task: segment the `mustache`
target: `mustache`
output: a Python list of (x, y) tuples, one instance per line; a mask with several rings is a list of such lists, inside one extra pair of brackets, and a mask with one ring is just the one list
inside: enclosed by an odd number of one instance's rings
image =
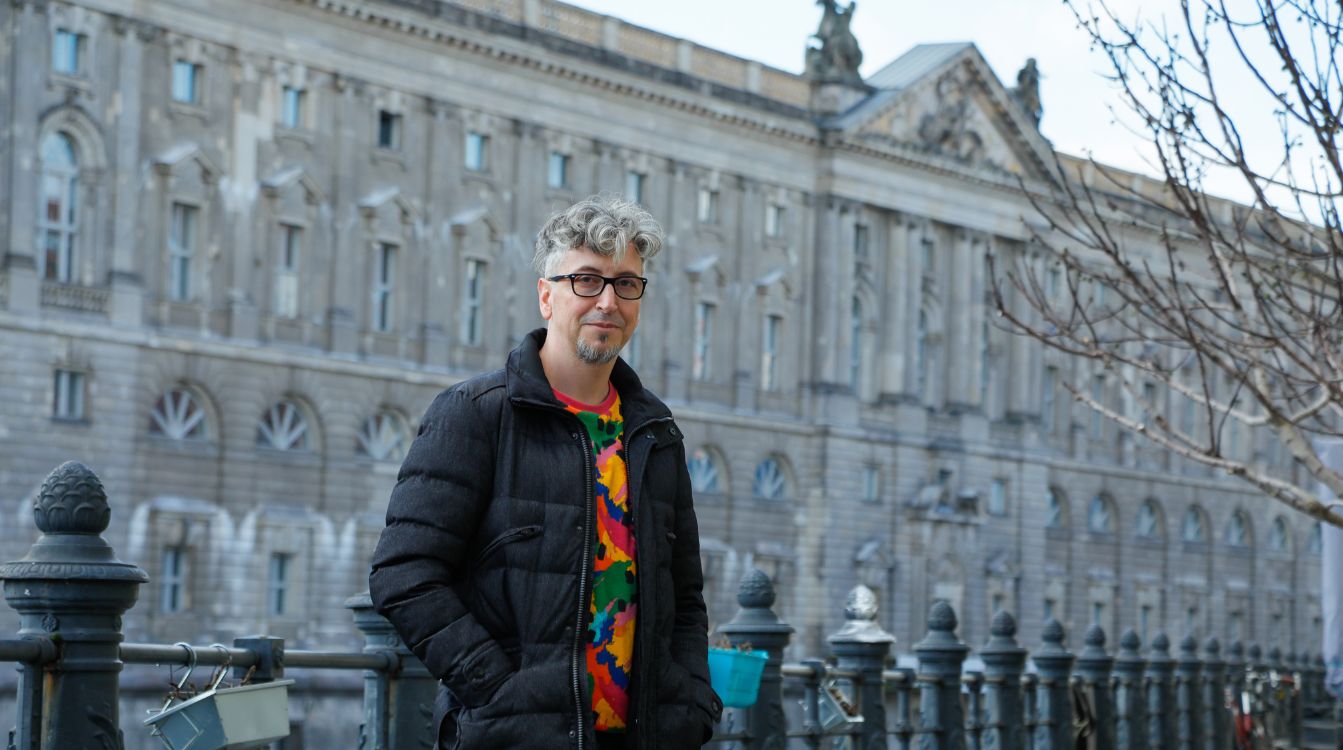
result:
[(580, 318), (580, 324), (602, 323), (621, 327), (625, 327), (625, 322), (622, 316), (618, 315), (609, 315), (598, 312), (590, 312)]

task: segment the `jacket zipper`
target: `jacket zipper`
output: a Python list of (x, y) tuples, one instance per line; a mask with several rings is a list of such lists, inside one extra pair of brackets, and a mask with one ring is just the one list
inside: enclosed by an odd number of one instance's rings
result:
[(591, 539), (593, 515), (593, 467), (595, 446), (580, 431), (573, 433), (580, 445), (580, 449), (584, 454), (585, 480), (585, 515), (582, 558), (579, 582), (579, 590), (572, 662), (572, 681), (577, 713), (577, 750), (583, 750), (585, 737), (584, 718), (586, 712), (583, 704), (580, 677), (585, 645), (582, 640), (584, 616), (587, 608), (587, 585), (590, 557), (592, 553)]
[[(639, 538), (639, 520), (641, 513), (641, 504), (635, 496), (634, 492), (636, 476), (632, 464), (626, 464), (629, 477), (630, 505), (634, 510), (634, 534), (636, 541), (635, 555), (636, 577), (642, 599), (646, 580), (643, 566), (640, 562), (642, 546), (636, 543)], [(647, 673), (645, 669), (645, 679), (640, 679), (640, 686), (635, 714), (630, 719), (635, 728), (637, 742), (639, 747), (648, 747), (646, 728), (638, 725), (638, 718), (649, 714), (648, 708), (650, 704), (650, 684), (646, 679)], [(639, 628), (636, 624), (635, 669), (640, 669), (647, 661), (647, 628)], [(674, 421), (672, 417), (663, 417), (642, 423), (630, 433), (630, 439), (626, 446), (626, 460), (630, 461), (634, 453), (628, 448), (635, 444), (635, 437), (650, 425)], [(649, 456), (645, 453), (643, 461), (647, 462)]]

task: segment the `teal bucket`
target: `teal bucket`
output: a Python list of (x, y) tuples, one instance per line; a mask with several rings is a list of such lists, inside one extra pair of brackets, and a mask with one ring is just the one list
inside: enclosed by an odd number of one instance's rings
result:
[(732, 649), (709, 648), (708, 655), (712, 686), (726, 707), (744, 708), (753, 705), (757, 699), (763, 669), (768, 659), (768, 653), (761, 651), (744, 652)]

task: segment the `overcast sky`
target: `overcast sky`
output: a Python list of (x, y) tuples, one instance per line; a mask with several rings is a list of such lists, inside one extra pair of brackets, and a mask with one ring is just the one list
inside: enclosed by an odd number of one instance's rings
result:
[[(1015, 85), (1016, 73), (1030, 56), (1035, 58), (1042, 77), (1041, 94), (1044, 112), (1040, 131), (1061, 151), (1077, 155), (1093, 155), (1102, 162), (1149, 174), (1155, 171), (1144, 162), (1142, 141), (1114, 122), (1108, 107), (1119, 103), (1116, 87), (1103, 77), (1107, 61), (1089, 50), (1087, 38), (1061, 0), (859, 0), (852, 27), (864, 53), (863, 75), (870, 75), (912, 47), (922, 43), (973, 41), (1005, 85)], [(808, 0), (565, 0), (579, 6), (793, 72), (802, 72), (804, 47), (819, 23), (821, 8)], [(1122, 4), (1139, 6), (1139, 0), (1123, 0)], [(1144, 3), (1151, 8), (1164, 4), (1156, 1)]]

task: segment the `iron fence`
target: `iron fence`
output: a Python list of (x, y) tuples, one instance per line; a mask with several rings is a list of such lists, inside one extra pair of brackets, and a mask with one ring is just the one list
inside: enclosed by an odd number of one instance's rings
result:
[[(1318, 717), (1333, 734), (1325, 746), (1343, 747), (1334, 705), (1324, 691), (1324, 665), (1321, 659), (1232, 644), (1224, 655), (1216, 640), (1183, 639), (1174, 655), (1166, 635), (1157, 635), (1145, 650), (1133, 630), (1121, 636), (1118, 653), (1106, 651), (1107, 635), (1096, 625), (1087, 631), (1080, 654), (1068, 651), (1063, 626), (1052, 620), (1045, 626), (1042, 645), (1030, 653), (1016, 641), (1016, 621), (1005, 611), (994, 616), (991, 640), (977, 653), (983, 669), (966, 669), (971, 649), (956, 637), (956, 613), (943, 601), (931, 607), (925, 637), (913, 646), (917, 667), (897, 666), (890, 653), (895, 639), (879, 627), (874, 593), (860, 585), (849, 594), (843, 626), (828, 638), (832, 659), (783, 663), (794, 630), (773, 612), (775, 593), (768, 577), (757, 569), (742, 579), (736, 617), (718, 630), (732, 648), (760, 650), (768, 655), (755, 704), (728, 710), (712, 741), (721, 747), (760, 750), (790, 746), (959, 750), (1060, 750), (1064, 748), (1220, 749), (1234, 747), (1306, 747), (1306, 717)], [(100, 481), (87, 467), (71, 461), (54, 470), (44, 483), (33, 511), (42, 534), (24, 559), (0, 566), (5, 599), (20, 615), (19, 638), (0, 641), (0, 661), (18, 663), (16, 722), (9, 734), (8, 750), (125, 746), (119, 730), (119, 674), (124, 664), (197, 665), (231, 669), (235, 679), (260, 684), (282, 679), (286, 668), (361, 670), (364, 674), (363, 708), (357, 747), (365, 750), (434, 747), (436, 727), (430, 722), (437, 683), (362, 593), (344, 602), (365, 642), (358, 652), (286, 650), (283, 639), (261, 636), (237, 639), (230, 645), (122, 643), (122, 615), (134, 605), (138, 589), (149, 578), (136, 566), (119, 561), (102, 537), (111, 515)]]

